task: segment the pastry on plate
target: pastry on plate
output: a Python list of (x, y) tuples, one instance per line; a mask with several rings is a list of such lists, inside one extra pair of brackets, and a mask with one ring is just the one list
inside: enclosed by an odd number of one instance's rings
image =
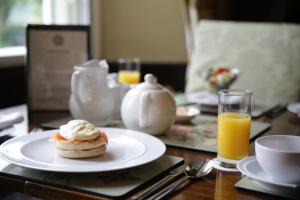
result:
[(84, 120), (71, 120), (66, 124), (61, 126), (58, 133), (56, 133), (52, 136), (51, 141), (55, 141), (55, 146), (57, 155), (67, 158), (85, 158), (98, 156), (102, 155), (106, 152), (106, 148), (108, 143), (108, 138), (105, 132), (100, 131), (100, 129), (96, 127), (92, 124)]

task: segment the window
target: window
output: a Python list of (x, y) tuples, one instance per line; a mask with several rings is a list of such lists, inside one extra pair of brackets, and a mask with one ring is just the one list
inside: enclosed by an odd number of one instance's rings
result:
[(89, 0), (14, 0), (0, 0), (0, 27), (1, 25), (0, 34), (0, 66), (16, 65), (20, 65), (24, 62), (23, 58), (25, 54), (26, 36), (25, 32), (27, 24), (31, 23), (34, 24), (78, 24), (85, 25), (90, 23), (90, 9)]
[(25, 27), (27, 22), (34, 23), (42, 23), (41, 12), (41, 1), (32, 0), (28, 1), (18, 0), (1, 0), (0, 24), (2, 24), (3, 29), (0, 29), (0, 47), (23, 46), (25, 45)]

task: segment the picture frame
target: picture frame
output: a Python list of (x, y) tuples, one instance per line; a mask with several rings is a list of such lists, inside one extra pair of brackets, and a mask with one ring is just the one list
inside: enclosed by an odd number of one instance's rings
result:
[(71, 92), (71, 78), (74, 66), (82, 63), (90, 59), (90, 26), (84, 25), (43, 25), (29, 24), (26, 29), (27, 59), (26, 58), (27, 92), (27, 103), (30, 111), (37, 111), (35, 110), (46, 111), (52, 110), (59, 111), (69, 110), (69, 99)]

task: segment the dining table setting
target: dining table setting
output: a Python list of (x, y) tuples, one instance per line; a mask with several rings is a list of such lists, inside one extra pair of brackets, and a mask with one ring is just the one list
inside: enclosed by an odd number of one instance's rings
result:
[[(251, 114), (253, 93), (248, 90), (221, 89), (213, 98), (217, 97), (217, 101), (213, 106), (197, 102), (197, 95), (192, 97), (182, 94), (174, 94), (160, 84), (154, 74), (146, 74), (141, 83), (123, 88), (112, 84), (108, 86), (93, 75), (100, 74), (102, 78), (108, 76), (107, 63), (103, 60), (98, 63), (94, 60), (75, 68), (72, 75), (70, 105), (70, 109), (64, 111), (30, 110), (30, 106), (26, 104), (0, 110), (3, 115), (13, 113), (14, 121), (4, 129), (11, 128), (0, 136), (1, 141), (0, 152), (0, 194), (19, 193), (43, 199), (162, 199), (243, 199), (247, 200), (278, 199), (300, 199), (300, 116), (288, 106), (273, 105), (263, 109), (255, 108)], [(112, 101), (111, 95), (121, 95), (121, 101)], [(114, 110), (117, 103), (119, 110)], [(239, 73), (234, 71), (234, 77)]]

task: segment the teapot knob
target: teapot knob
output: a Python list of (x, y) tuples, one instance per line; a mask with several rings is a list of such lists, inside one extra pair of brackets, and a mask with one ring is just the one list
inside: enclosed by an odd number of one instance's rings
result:
[(157, 78), (152, 74), (146, 74), (144, 78), (145, 82), (148, 83), (153, 84), (157, 83)]

